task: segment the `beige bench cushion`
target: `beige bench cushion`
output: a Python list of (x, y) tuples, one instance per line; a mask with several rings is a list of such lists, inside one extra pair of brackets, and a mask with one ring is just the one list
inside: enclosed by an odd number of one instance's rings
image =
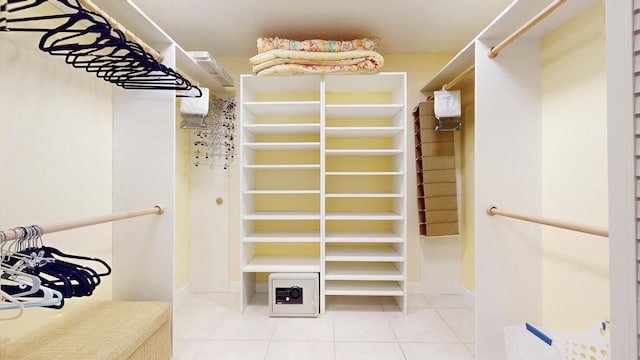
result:
[[(170, 304), (162, 302), (135, 302), (102, 301), (92, 303), (71, 314), (60, 321), (56, 321), (24, 339), (2, 345), (2, 360), (25, 359), (90, 359), (94, 360), (105, 359), (128, 359), (136, 352), (135, 358), (170, 359), (171, 344), (170, 329)], [(143, 353), (150, 356), (140, 357)]]

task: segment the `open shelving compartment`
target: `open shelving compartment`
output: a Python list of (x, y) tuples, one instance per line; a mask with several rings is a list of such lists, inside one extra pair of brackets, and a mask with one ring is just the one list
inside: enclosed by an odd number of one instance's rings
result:
[(318, 272), (320, 276), (320, 312), (325, 313), (325, 296), (347, 296), (368, 295), (397, 297), (399, 309), (406, 311), (406, 219), (405, 181), (406, 159), (406, 76), (403, 72), (368, 75), (281, 76), (270, 77), (244, 76), (241, 83), (242, 245), (242, 311), (255, 291), (256, 281), (263, 281), (268, 272)]

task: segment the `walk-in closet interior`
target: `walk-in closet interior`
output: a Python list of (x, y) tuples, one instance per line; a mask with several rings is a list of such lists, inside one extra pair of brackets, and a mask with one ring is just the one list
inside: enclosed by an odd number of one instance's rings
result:
[(247, 1), (65, 0), (0, 0), (0, 359), (309, 359), (638, 359), (638, 267), (637, 176), (638, 38), (640, 1), (578, 0), (494, 0), (486, 2), (410, 1), (398, 4), (329, 1), (311, 5), (288, 0), (278, 6)]

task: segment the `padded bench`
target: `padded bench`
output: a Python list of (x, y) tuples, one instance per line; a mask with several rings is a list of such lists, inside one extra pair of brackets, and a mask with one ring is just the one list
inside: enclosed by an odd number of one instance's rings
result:
[(3, 344), (0, 350), (0, 360), (44, 359), (66, 359), (116, 360), (125, 359), (170, 359), (171, 355), (170, 304), (163, 302), (111, 301), (98, 301), (87, 305), (60, 320), (56, 320), (25, 338)]

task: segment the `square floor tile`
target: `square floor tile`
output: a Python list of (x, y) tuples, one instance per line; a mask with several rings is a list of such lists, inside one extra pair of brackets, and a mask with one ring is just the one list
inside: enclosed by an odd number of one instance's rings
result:
[(444, 308), (436, 310), (457, 335), (462, 343), (474, 343), (476, 338), (475, 333), (475, 313), (473, 308)]
[(276, 326), (272, 337), (272, 341), (333, 341), (334, 339), (333, 323), (327, 316), (321, 315), (320, 317), (314, 318), (292, 318), (284, 317), (279, 319)]
[(278, 319), (254, 313), (247, 313), (241, 314), (233, 312), (229, 312), (222, 320), (209, 338), (215, 340), (242, 340), (265, 341), (270, 341), (277, 323)]
[[(395, 342), (396, 338), (389, 322), (384, 312), (380, 311), (337, 311), (325, 314), (329, 317), (333, 323), (333, 327), (335, 336), (335, 341), (361, 341), (365, 342), (370, 341), (391, 342)], [(398, 313), (400, 317), (403, 313)]]
[(214, 341), (210, 340), (205, 343), (198, 353), (194, 360), (240, 360), (264, 360), (266, 355), (269, 344), (267, 341)]
[(330, 360), (335, 358), (334, 343), (332, 342), (312, 342), (290, 341), (272, 341), (269, 346), (265, 360)]
[(407, 360), (473, 360), (474, 356), (469, 352), (465, 345), (452, 343), (401, 343), (401, 347)]
[(399, 342), (448, 342), (452, 343), (459, 342), (458, 338), (451, 329), (434, 309), (428, 308), (409, 308), (407, 315), (391, 312), (385, 313)]
[(405, 360), (402, 350), (398, 343), (392, 342), (336, 342), (335, 345), (336, 360)]

